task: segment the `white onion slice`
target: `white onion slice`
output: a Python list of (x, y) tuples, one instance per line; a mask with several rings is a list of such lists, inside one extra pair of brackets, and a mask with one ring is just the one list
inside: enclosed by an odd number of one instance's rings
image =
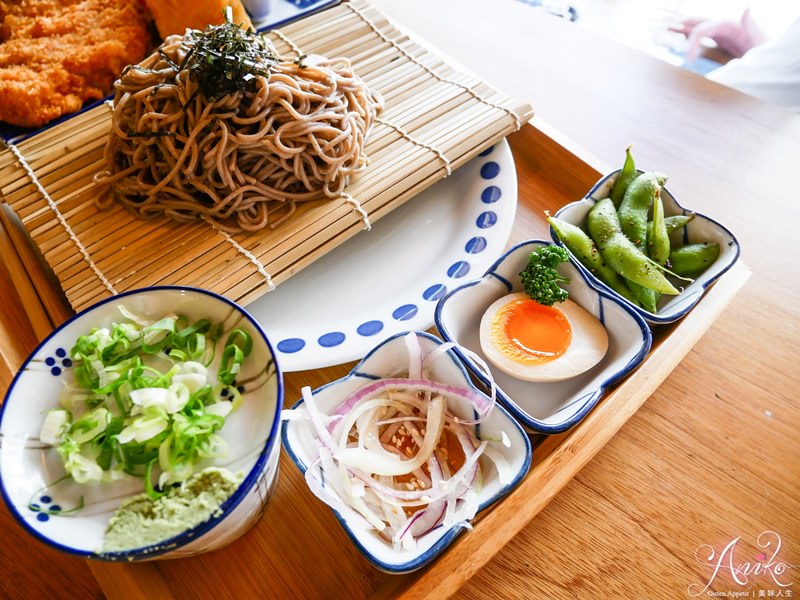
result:
[[(482, 477), (479, 459), (485, 457), (493, 463), (502, 483), (510, 480), (510, 467), (502, 452), (491, 447), (489, 443), (508, 443), (504, 432), (502, 440), (479, 440), (472, 425), (484, 420), (495, 404), (494, 382), (490, 398), (474, 389), (456, 386), (427, 379), (427, 368), (452, 348), (453, 344), (442, 344), (423, 357), (416, 334), (410, 334), (404, 339), (408, 353), (407, 378), (399, 368), (389, 377), (368, 382), (349, 396), (329, 416), (321, 412), (310, 389), (304, 388), (301, 410), (283, 412), (286, 420), (307, 420), (319, 445), (319, 456), (306, 471), (306, 480), (312, 492), (347, 519), (356, 518), (400, 550), (414, 548), (417, 539), (438, 527), (462, 526), (468, 528), (479, 507)], [(464, 462), (451, 474), (442, 442), (445, 435), (455, 435), (464, 454)], [(448, 409), (448, 401), (467, 402), (475, 416), (472, 420)]]

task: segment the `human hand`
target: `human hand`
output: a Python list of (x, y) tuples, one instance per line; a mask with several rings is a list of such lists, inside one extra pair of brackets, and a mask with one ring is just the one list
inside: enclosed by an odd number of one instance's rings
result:
[(728, 20), (708, 20), (700, 18), (687, 18), (678, 25), (669, 27), (669, 30), (686, 35), (688, 42), (686, 60), (691, 63), (700, 55), (703, 38), (708, 38), (714, 41), (720, 49), (737, 58), (742, 56), (750, 49), (768, 40), (770, 38), (753, 19), (748, 8), (743, 13), (739, 22)]

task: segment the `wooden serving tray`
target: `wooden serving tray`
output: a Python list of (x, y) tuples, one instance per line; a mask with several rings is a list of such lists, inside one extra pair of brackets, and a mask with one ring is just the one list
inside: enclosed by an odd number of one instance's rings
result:
[[(511, 494), (478, 517), (473, 531), (462, 534), (437, 560), (422, 570), (406, 575), (389, 575), (377, 570), (360, 555), (328, 508), (312, 496), (291, 460), (283, 452), (277, 488), (263, 517), (249, 532), (228, 547), (210, 554), (179, 560), (124, 564), (89, 561), (91, 570), (108, 598), (240, 598), (263, 597), (312, 598), (442, 598), (454, 593), (530, 521), (623, 426), (707, 330), (749, 277), (749, 270), (739, 262), (715, 284), (689, 315), (675, 324), (656, 329), (652, 350), (641, 366), (618, 385), (574, 428), (560, 435), (534, 437), (533, 463), (529, 474)], [(519, 178), (519, 201), (517, 218), (509, 246), (526, 239), (549, 237), (543, 214), (581, 197), (608, 167), (578, 157), (586, 154), (564, 140), (556, 141), (540, 123), (528, 125), (509, 137)], [(72, 313), (59, 288), (37, 257), (24, 231), (4, 214), (4, 220), (18, 253), (7, 264), (24, 300), (34, 330), (40, 338)], [(298, 400), (302, 385), (316, 387), (346, 374), (352, 363), (318, 370), (286, 374), (286, 406)]]

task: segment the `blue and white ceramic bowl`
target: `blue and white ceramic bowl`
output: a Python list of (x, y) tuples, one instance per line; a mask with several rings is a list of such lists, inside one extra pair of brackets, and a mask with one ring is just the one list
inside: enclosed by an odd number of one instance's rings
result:
[[(362, 520), (352, 520), (334, 511), (343, 528), (361, 553), (376, 567), (390, 573), (403, 573), (412, 571), (426, 565), (448, 547), (464, 528), (462, 523), (446, 529), (440, 525), (418, 539), (417, 547), (412, 550), (403, 549), (395, 550), (390, 542), (383, 540)], [(516, 421), (497, 403), (488, 417), (475, 427), (475, 434), (480, 439), (500, 439), (504, 431), (511, 443), (506, 447), (499, 443), (494, 446), (508, 461), (512, 475), (510, 483), (501, 483), (493, 463), (480, 459), (483, 485), (479, 493), (479, 512), (498, 501), (518, 484), (529, 470), (531, 459), (531, 447), (530, 440)], [(376, 347), (345, 377), (312, 391), (320, 412), (330, 415), (351, 394), (365, 385), (382, 377), (397, 376), (398, 370), (408, 363), (408, 351), (404, 336), (409, 332), (401, 332), (387, 339)], [(308, 422), (290, 419), (284, 422), (282, 433), (284, 448), (303, 474), (319, 456), (319, 445)], [(430, 365), (430, 379), (464, 388), (475, 388), (461, 362), (451, 349)], [(417, 336), (423, 356), (441, 344), (441, 340), (425, 332), (410, 332)], [(472, 408), (465, 401), (463, 406), (447, 405), (458, 414), (472, 415)], [(294, 411), (303, 404), (302, 400), (293, 406)]]
[[(577, 259), (573, 260), (587, 276), (592, 285), (601, 289), (633, 307), (649, 323), (653, 325), (673, 323), (687, 314), (701, 299), (705, 290), (734, 265), (740, 255), (740, 247), (734, 235), (724, 226), (710, 218), (696, 212), (693, 220), (682, 229), (672, 234), (671, 240), (674, 245), (704, 242), (715, 242), (719, 244), (720, 254), (716, 261), (690, 284), (679, 280), (673, 280), (677, 288), (684, 288), (679, 295), (673, 296), (663, 295), (659, 304), (657, 313), (652, 313), (630, 303), (594, 276)], [(618, 170), (600, 179), (592, 188), (584, 199), (566, 205), (555, 213), (556, 217), (577, 226), (583, 226), (590, 208), (599, 200), (608, 197), (618, 174)], [(694, 213), (682, 207), (665, 186), (661, 194), (665, 216)], [(551, 227), (551, 238), (560, 244), (557, 236)]]
[[(630, 306), (603, 290), (594, 288), (588, 283), (586, 274), (571, 263), (564, 263), (559, 270), (571, 283), (563, 285), (571, 299), (597, 318), (606, 328), (609, 340), (608, 350), (602, 361), (586, 372), (572, 379), (544, 383), (523, 381), (504, 373), (490, 364), (491, 374), (498, 388), (498, 398), (521, 423), (532, 432), (547, 434), (560, 433), (577, 424), (596, 404), (611, 386), (637, 367), (649, 351), (652, 341), (650, 329), (640, 315)], [(436, 325), (443, 338), (477, 354), (488, 363), (480, 347), (479, 326), (482, 316), (491, 304), (506, 294), (523, 291), (519, 275), (526, 265), (531, 251), (549, 242), (532, 240), (518, 244), (501, 257), (481, 279), (471, 281), (456, 289), (439, 301), (435, 312)], [(473, 374), (488, 385), (487, 377), (468, 356), (456, 349)]]
[[(182, 287), (156, 287), (119, 294), (79, 313), (53, 332), (28, 358), (11, 384), (0, 412), (0, 490), (11, 512), (30, 534), (57, 549), (84, 557), (113, 561), (126, 561), (184, 557), (217, 549), (233, 541), (246, 531), (262, 514), (276, 482), (280, 449), (278, 429), (283, 397), (283, 381), (272, 347), (257, 322), (239, 306), (223, 297), (204, 290)], [(226, 330), (235, 327), (245, 328), (253, 338), (253, 349), (236, 380), (244, 382), (243, 401), (238, 409), (228, 415), (224, 426), (218, 432), (228, 443), (228, 456), (199, 464), (198, 468), (214, 465), (245, 474), (243, 483), (209, 520), (155, 545), (112, 553), (102, 552), (105, 529), (113, 513), (123, 500), (143, 491), (143, 479), (105, 483), (78, 484), (68, 478), (54, 485), (66, 473), (55, 449), (38, 441), (45, 411), (59, 406), (59, 393), (74, 367), (68, 353), (77, 338), (95, 327), (106, 326), (122, 320), (119, 304), (140, 316), (159, 317), (174, 313), (184, 314), (192, 321), (204, 318), (223, 323)], [(73, 513), (69, 509), (80, 505), (82, 500), (83, 508)], [(215, 375), (217, 361), (208, 370)]]

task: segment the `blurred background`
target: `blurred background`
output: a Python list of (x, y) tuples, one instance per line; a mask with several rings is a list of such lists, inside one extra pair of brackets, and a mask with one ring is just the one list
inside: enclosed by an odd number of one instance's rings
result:
[(792, 22), (800, 16), (800, 3), (796, 0), (572, 0), (518, 0), (524, 3), (541, 8), (574, 21), (576, 25), (599, 33), (673, 64), (704, 74), (719, 66), (719, 61), (727, 60), (725, 56), (714, 52), (714, 44), (706, 39), (703, 46), (709, 49), (703, 57), (691, 63), (685, 62), (686, 37), (669, 31), (669, 25), (678, 25), (684, 17), (702, 17), (719, 20), (739, 20), (747, 7), (757, 24), (772, 38), (780, 36)]

